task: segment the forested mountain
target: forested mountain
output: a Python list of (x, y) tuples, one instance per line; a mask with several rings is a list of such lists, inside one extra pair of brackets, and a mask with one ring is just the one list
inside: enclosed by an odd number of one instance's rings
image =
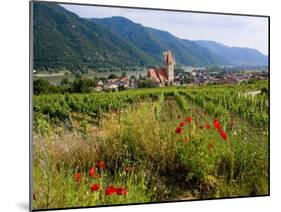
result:
[(180, 39), (168, 32), (147, 27), (142, 26), (141, 24), (137, 24), (123, 17), (111, 17), (113, 18), (94, 19), (90, 19), (94, 22), (104, 27), (108, 30), (118, 35), (127, 41), (132, 43), (152, 57), (161, 61), (162, 59), (162, 53), (168, 49), (172, 50), (175, 56), (177, 64), (192, 65), (201, 65), (220, 64), (224, 64), (225, 60), (207, 49), (198, 45), (194, 42)]
[(34, 2), (34, 69), (65, 68), (75, 71), (84, 71), (88, 69), (104, 68), (109, 69), (118, 67), (120, 68), (138, 66), (153, 66), (162, 64), (162, 53), (170, 49), (174, 54), (177, 64), (198, 66), (215, 64), (218, 65), (266, 65), (267, 61), (267, 57), (254, 49), (230, 47), (221, 44), (208, 41), (193, 41), (181, 39), (168, 32), (143, 26), (123, 17), (116, 17), (97, 19), (84, 19), (69, 11), (57, 4), (40, 2)]
[(122, 39), (100, 26), (94, 23), (80, 18), (76, 15), (66, 10), (62, 7), (54, 4), (38, 2), (34, 2), (34, 65), (35, 69), (46, 68), (53, 68), (64, 67), (73, 70), (78, 70), (86, 68), (106, 67), (110, 67), (114, 66), (118, 67), (148, 64), (157, 64), (158, 62), (138, 48)]

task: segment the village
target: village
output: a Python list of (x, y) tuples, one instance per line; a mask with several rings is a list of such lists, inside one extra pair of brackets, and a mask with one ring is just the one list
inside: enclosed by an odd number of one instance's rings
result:
[(175, 60), (170, 50), (163, 53), (163, 57), (164, 61), (162, 68), (149, 68), (147, 71), (146, 76), (138, 76), (140, 77), (133, 76), (129, 77), (125, 75), (120, 76), (113, 79), (105, 79), (99, 80), (95, 89), (96, 92), (109, 91), (119, 91), (129, 89), (134, 89), (138, 88), (151, 87), (178, 86), (184, 86), (216, 84), (238, 84), (252, 80), (258, 79), (261, 80), (267, 80), (269, 76), (269, 72), (265, 69), (253, 70), (235, 70), (235, 67), (231, 66), (221, 67), (219, 71), (215, 71), (209, 70), (205, 67), (193, 68), (187, 71), (184, 70), (179, 72), (175, 70)]
[[(65, 73), (56, 73), (46, 76), (63, 77), (53, 82), (50, 78), (46, 77), (42, 74), (38, 74), (35, 70), (33, 71), (35, 79), (36, 79), (40, 79), (40, 75), (45, 79), (48, 80), (47, 84), (49, 84), (49, 92), (60, 92), (81, 93), (94, 91), (95, 92), (113, 92), (131, 89), (147, 88), (171, 86), (195, 86), (221, 84), (235, 84), (246, 83), (255, 80), (267, 80), (269, 77), (269, 73), (266, 67), (250, 67), (220, 66), (185, 67), (180, 65), (177, 65), (171, 50), (169, 50), (163, 53), (163, 64), (156, 67), (150, 67), (143, 70), (140, 75), (137, 71), (135, 75), (133, 71), (129, 74), (125, 71), (116, 73), (108, 72), (104, 75), (97, 76), (93, 75), (89, 75)], [(37, 89), (40, 94), (42, 89), (38, 88), (36, 80), (35, 81), (34, 86), (36, 91)], [(68, 90), (64, 90), (60, 85), (68, 86)], [(42, 86), (40, 82), (39, 87)]]

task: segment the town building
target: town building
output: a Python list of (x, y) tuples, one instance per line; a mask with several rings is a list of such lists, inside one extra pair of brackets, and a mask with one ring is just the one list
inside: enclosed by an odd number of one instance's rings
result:
[(147, 74), (147, 79), (148, 79), (154, 82), (160, 86), (171, 85), (174, 83), (174, 69), (175, 61), (171, 51), (169, 49), (168, 51), (163, 53), (164, 59), (164, 67), (160, 68), (152, 68), (148, 69)]

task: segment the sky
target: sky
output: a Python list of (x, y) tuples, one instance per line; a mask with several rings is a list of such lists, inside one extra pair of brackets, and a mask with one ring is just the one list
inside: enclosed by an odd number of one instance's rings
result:
[(100, 18), (116, 16), (122, 16), (142, 25), (145, 26), (167, 31), (180, 38), (192, 40), (210, 40), (222, 43), (229, 46), (254, 48), (266, 55), (268, 54), (268, 19), (263, 17), (238, 16), (230, 15), (207, 14), (184, 12), (176, 12), (138, 9), (116, 8), (92, 6), (62, 4), (61, 6), (83, 18)]

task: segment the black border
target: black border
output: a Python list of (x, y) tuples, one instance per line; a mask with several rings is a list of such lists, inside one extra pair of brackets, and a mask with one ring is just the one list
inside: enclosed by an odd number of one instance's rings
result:
[(270, 16), (266, 17), (268, 18), (268, 77), (268, 95), (269, 95), (268, 98), (268, 130), (268, 175), (268, 196), (270, 196), (270, 75), (271, 77), (270, 70)]
[[(29, 211), (49, 211), (60, 210), (77, 209), (100, 208), (105, 207), (128, 206), (154, 204), (170, 203), (189, 202), (202, 201), (211, 200), (215, 200), (234, 199), (245, 198), (266, 197), (270, 196), (270, 74), (270, 15), (241, 14), (237, 13), (218, 12), (202, 11), (186, 10), (170, 9), (156, 8), (136, 7), (130, 6), (108, 5), (99, 4), (81, 3), (62, 2), (56, 1), (34, 0), (30, 0), (29, 3), (29, 87), (30, 91), (29, 96), (29, 146)], [(33, 209), (33, 179), (32, 175), (33, 171), (33, 150), (32, 146), (33, 142), (33, 133), (32, 129), (33, 123), (33, 103), (32, 99), (33, 95), (33, 45), (33, 2), (42, 2), (52, 4), (78, 5), (83, 6), (90, 6), (103, 7), (114, 8), (135, 9), (152, 10), (174, 12), (192, 13), (220, 15), (242, 16), (253, 17), (267, 18), (268, 22), (268, 76), (269, 74), (268, 83), (269, 92), (268, 103), (268, 115), (269, 113), (268, 122), (268, 175), (268, 194), (263, 195), (247, 196), (237, 196), (230, 197), (210, 198), (203, 199), (183, 200), (179, 200), (156, 202), (135, 203), (123, 204), (117, 204), (105, 205), (78, 207), (55, 208), (41, 209)]]
[(33, 98), (32, 100), (33, 94), (33, 44), (33, 1), (30, 1), (29, 4), (29, 125), (29, 175), (29, 211), (33, 211)]

